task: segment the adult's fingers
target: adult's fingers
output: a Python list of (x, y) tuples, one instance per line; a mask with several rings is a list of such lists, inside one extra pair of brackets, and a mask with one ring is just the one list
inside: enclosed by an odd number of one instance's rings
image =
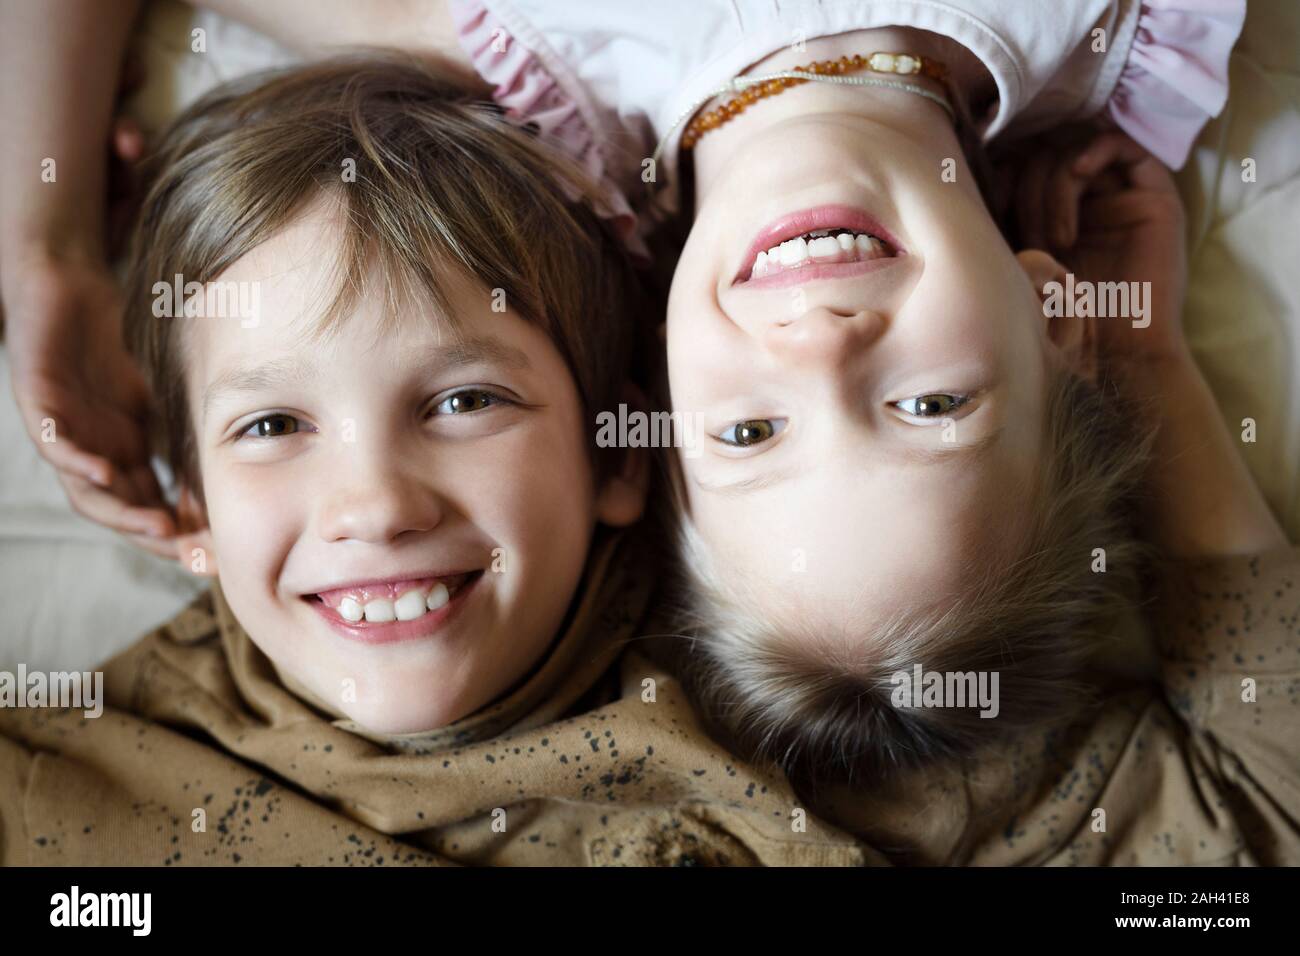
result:
[(1172, 176), (1168, 169), (1145, 149), (1125, 134), (1118, 132), (1109, 132), (1099, 136), (1092, 142), (1075, 158), (1072, 167), (1079, 176), (1092, 177), (1110, 165), (1122, 169), (1126, 183), (1137, 188), (1171, 192), (1175, 190)]
[(1025, 163), (1017, 190), (1017, 215), (1021, 233), (1020, 237), (1022, 245), (1027, 248), (1046, 248), (1047, 240), (1044, 228), (1045, 216), (1044, 207), (1044, 193), (1055, 157), (1050, 151), (1044, 150), (1035, 154)]
[(110, 460), (104, 456), (83, 450), (76, 443), (65, 437), (58, 437), (56, 432), (54, 441), (44, 441), (38, 432), (33, 438), (39, 454), (61, 474), (74, 475), (89, 483), (106, 488), (112, 481), (116, 470)]
[(1110, 131), (1098, 135), (1080, 150), (1071, 164), (1072, 169), (1076, 175), (1083, 177), (1091, 177), (1113, 163), (1118, 163), (1126, 165), (1136, 162), (1149, 155), (1144, 149), (1126, 135), (1120, 132)]
[(143, 132), (138, 122), (131, 117), (121, 116), (114, 119), (111, 135), (113, 154), (125, 163), (132, 164), (138, 162), (144, 154), (145, 141)]
[(152, 535), (157, 538), (165, 538), (175, 533), (174, 521), (164, 508), (131, 505), (120, 493), (120, 489), (105, 489), (94, 485), (75, 474), (60, 472), (58, 476), (73, 510), (84, 517), (124, 534)]
[(1050, 224), (1050, 239), (1053, 250), (1064, 251), (1073, 247), (1078, 239), (1079, 207), (1082, 198), (1089, 185), (1087, 180), (1076, 175), (1068, 162), (1062, 162), (1052, 170), (1045, 191), (1045, 206)]
[(166, 499), (150, 463), (143, 463), (132, 468), (126, 477), (133, 495), (128, 500), (137, 507), (154, 507), (164, 509), (172, 519), (173, 527), (177, 527), (178, 523), (175, 516), (175, 510)]
[(1101, 235), (1110, 231), (1124, 231), (1151, 219), (1151, 197), (1134, 191), (1128, 191), (1097, 197), (1085, 205), (1081, 212), (1081, 223), (1088, 231)]
[(111, 409), (105, 409), (97, 419), (93, 431), (97, 447), (86, 447), (79, 438), (87, 429), (72, 429), (68, 423), (74, 421), (85, 423), (88, 419), (85, 413), (59, 416), (37, 403), (27, 403), (28, 407), (23, 409), (27, 430), (39, 453), (58, 470), (74, 474), (103, 487), (109, 486), (123, 469), (129, 470), (148, 457), (148, 438), (143, 425)]
[(160, 557), (179, 562), (180, 560), (178, 548), (179, 541), (178, 537), (156, 538), (144, 535), (129, 534), (124, 536), (133, 544)]

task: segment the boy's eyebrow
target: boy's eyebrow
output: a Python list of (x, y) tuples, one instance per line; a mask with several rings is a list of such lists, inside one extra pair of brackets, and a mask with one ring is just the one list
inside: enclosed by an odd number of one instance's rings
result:
[[(299, 357), (273, 359), (250, 366), (237, 366), (221, 373), (206, 388), (203, 403), (203, 417), (207, 415), (214, 403), (229, 394), (255, 392), (286, 385), (299, 386), (313, 379), (316, 373), (314, 363)], [(531, 364), (526, 353), (493, 337), (475, 337), (460, 340), (446, 345), (431, 345), (422, 350), (418, 364), (434, 373), (441, 373), (456, 368), (481, 362), (498, 364), (521, 370), (531, 369)]]
[[(934, 465), (960, 457), (979, 458), (993, 448), (1003, 431), (1003, 427), (999, 427), (976, 441), (963, 444), (947, 443), (932, 447), (905, 444), (888, 446), (881, 456), (899, 463)], [(778, 484), (803, 471), (802, 468), (775, 469), (757, 476), (726, 482), (714, 483), (695, 478), (696, 485), (703, 490), (731, 496), (749, 493)]]

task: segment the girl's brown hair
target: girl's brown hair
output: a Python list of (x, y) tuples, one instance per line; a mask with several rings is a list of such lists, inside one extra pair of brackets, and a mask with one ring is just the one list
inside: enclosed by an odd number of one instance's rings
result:
[[(592, 209), (593, 191), (579, 168), (429, 64), (395, 53), (365, 52), (224, 84), (188, 109), (167, 131), (149, 165), (151, 182), (135, 228), (127, 285), (126, 338), (150, 380), (160, 413), (158, 444), (176, 477), (203, 498), (185, 382), (182, 322), (153, 316), (154, 286), (181, 274), (185, 282), (211, 282), (241, 257), (287, 224), (312, 200), (325, 196), (338, 201), (342, 235), (337, 290), (323, 311), (317, 335), (335, 328), (361, 294), (383, 293), (389, 322), (410, 299), (423, 300), (454, 323), (442, 290), (447, 270), (461, 271), (489, 290), (502, 290), (509, 307), (546, 331), (569, 366), (589, 421), (618, 403), (647, 323), (647, 294), (613, 233)], [(599, 477), (613, 462), (593, 444), (592, 451)], [(381, 276), (382, 290), (367, 289), (367, 278)]]

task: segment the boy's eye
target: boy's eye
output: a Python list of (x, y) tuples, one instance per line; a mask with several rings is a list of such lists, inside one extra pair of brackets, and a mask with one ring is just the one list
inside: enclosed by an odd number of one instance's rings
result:
[(730, 426), (716, 437), (722, 443), (736, 447), (750, 447), (769, 440), (784, 428), (785, 419), (755, 419), (742, 421)]
[(458, 414), (478, 411), (501, 402), (501, 398), (495, 394), (479, 389), (466, 389), (454, 393), (446, 397), (435, 406), (435, 412), (439, 414)]
[(907, 414), (914, 417), (927, 418), (940, 417), (953, 411), (969, 401), (969, 396), (934, 393), (911, 398), (892, 403), (896, 407)]
[(254, 422), (242, 433), (241, 437), (271, 438), (293, 433), (299, 429), (297, 419), (292, 416), (283, 414), (274, 414), (263, 417)]

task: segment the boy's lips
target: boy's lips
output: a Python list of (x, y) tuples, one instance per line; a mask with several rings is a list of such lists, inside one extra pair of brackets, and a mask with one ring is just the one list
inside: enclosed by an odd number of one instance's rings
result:
[[(906, 253), (896, 238), (875, 219), (863, 210), (852, 206), (834, 204), (816, 207), (787, 215), (765, 226), (756, 236), (742, 257), (732, 284), (759, 287), (777, 287), (812, 279), (858, 274), (884, 267)], [(866, 258), (852, 251), (835, 255), (819, 263), (813, 256), (804, 260), (796, 267), (784, 267), (765, 276), (750, 277), (759, 254), (809, 233), (823, 231), (833, 234), (838, 231), (874, 237), (883, 248), (875, 258)]]
[[(348, 639), (368, 644), (385, 644), (428, 637), (444, 629), (466, 603), (483, 574), (482, 570), (457, 575), (383, 582), (370, 582), (361, 590), (376, 594), (390, 594), (398, 590), (398, 598), (413, 591), (424, 594), (418, 586), (400, 591), (400, 586), (433, 581), (433, 587), (447, 587), (443, 582), (450, 582), (454, 587), (436, 609), (428, 609), (413, 619), (378, 621), (345, 619), (338, 609), (341, 603), (356, 593), (356, 587), (337, 589), (326, 592), (335, 603), (328, 603), (321, 594), (305, 595), (301, 598), (316, 611), (336, 633)], [(389, 601), (391, 606), (392, 599), (372, 596), (369, 600)]]

